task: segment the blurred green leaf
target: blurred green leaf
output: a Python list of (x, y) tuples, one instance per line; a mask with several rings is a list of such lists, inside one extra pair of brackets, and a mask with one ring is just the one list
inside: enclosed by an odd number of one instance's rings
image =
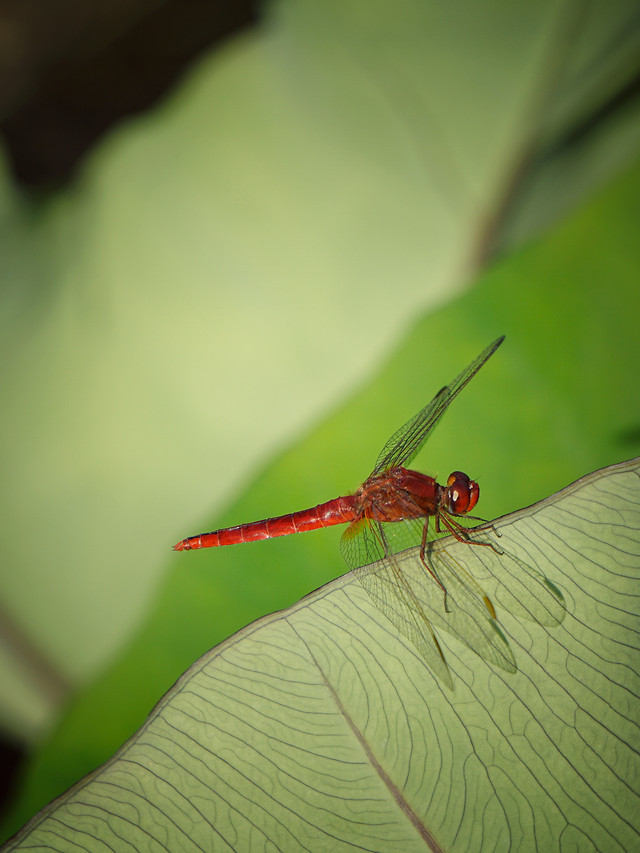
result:
[[(88, 837), (93, 849), (248, 850), (265, 846), (280, 850), (424, 850), (554, 850), (566, 847), (626, 852), (640, 844), (640, 793), (637, 788), (640, 729), (636, 713), (640, 675), (635, 641), (640, 625), (636, 594), (640, 577), (640, 459), (595, 472), (550, 498), (496, 522), (501, 542), (526, 554), (526, 561), (562, 591), (568, 608), (563, 622), (550, 628), (522, 618), (529, 606), (530, 575), (463, 543), (442, 539), (437, 547), (477, 574), (477, 552), (483, 553), (481, 582), (495, 595), (501, 627), (514, 654), (518, 671), (510, 674), (492, 666), (441, 630), (439, 634), (453, 675), (454, 691), (443, 689), (410, 644), (404, 643), (350, 575), (332, 582), (288, 610), (261, 619), (201, 658), (160, 702), (144, 726), (113, 759), (40, 814), (8, 850), (86, 847)], [(516, 602), (522, 611), (516, 615), (499, 602)], [(440, 607), (443, 626), (451, 618)]]

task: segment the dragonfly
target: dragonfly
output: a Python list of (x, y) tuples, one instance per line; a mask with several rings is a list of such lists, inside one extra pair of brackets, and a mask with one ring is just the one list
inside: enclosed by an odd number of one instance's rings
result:
[[(479, 500), (479, 484), (461, 471), (452, 472), (443, 486), (430, 476), (406, 467), (416, 457), (452, 402), (503, 342), (504, 335), (493, 342), (448, 385), (442, 388), (431, 401), (391, 436), (380, 453), (372, 472), (354, 493), (329, 500), (314, 507), (189, 537), (177, 543), (173, 550), (184, 551), (256, 541), (342, 524), (349, 524), (341, 539), (341, 551), (346, 562), (377, 605), (406, 637), (416, 646), (432, 670), (451, 687), (449, 671), (432, 623), (434, 606), (426, 607), (424, 595), (419, 596), (407, 570), (406, 551), (417, 546), (419, 565), (441, 597), (441, 615), (444, 619), (454, 606), (466, 610), (468, 627), (462, 632), (466, 643), (477, 650), (485, 647), (485, 655), (507, 670), (515, 670), (508, 644), (495, 624), (496, 614), (492, 602), (459, 562), (437, 562), (432, 556), (433, 534), (449, 533), (458, 541), (476, 545), (488, 545), (499, 554), (499, 549), (489, 541), (472, 537), (469, 528), (461, 523), (461, 517), (476, 518), (470, 514)], [(494, 630), (479, 628), (482, 615), (491, 622)], [(456, 597), (453, 605), (449, 604), (449, 595)]]

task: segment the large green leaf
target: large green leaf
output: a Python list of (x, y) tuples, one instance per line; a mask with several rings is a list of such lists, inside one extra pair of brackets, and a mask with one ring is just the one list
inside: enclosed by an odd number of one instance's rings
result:
[[(624, 853), (640, 845), (640, 726), (636, 712), (640, 687), (638, 584), (640, 580), (640, 459), (595, 472), (546, 500), (495, 522), (501, 545), (523, 561), (520, 566), (485, 549), (443, 539), (436, 547), (466, 566), (494, 599), (503, 636), (511, 649), (517, 670), (506, 673), (448, 635), (441, 597), (439, 634), (453, 678), (453, 691), (442, 687), (412, 646), (399, 636), (351, 576), (341, 577), (285, 611), (261, 619), (202, 657), (159, 703), (144, 726), (116, 756), (37, 816), (7, 850), (83, 849), (100, 850), (424, 850), (603, 850)], [(549, 627), (531, 618), (532, 569), (561, 590), (567, 611)], [(404, 565), (419, 581), (419, 564), (409, 552)], [(426, 608), (434, 604), (419, 582), (415, 589)]]

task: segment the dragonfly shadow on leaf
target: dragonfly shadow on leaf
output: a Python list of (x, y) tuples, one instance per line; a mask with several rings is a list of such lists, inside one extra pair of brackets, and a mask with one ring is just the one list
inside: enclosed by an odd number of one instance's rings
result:
[(532, 565), (537, 561), (533, 554), (525, 549), (526, 539), (515, 534), (514, 528), (496, 528), (492, 526), (483, 525), (471, 531), (472, 543), (488, 544), (493, 547), (473, 548), (466, 566), (476, 577), (490, 579), (493, 590), (492, 595), (498, 605), (513, 616), (551, 628), (557, 627), (564, 619), (566, 612), (566, 603), (562, 593), (555, 584), (546, 577), (542, 571)]

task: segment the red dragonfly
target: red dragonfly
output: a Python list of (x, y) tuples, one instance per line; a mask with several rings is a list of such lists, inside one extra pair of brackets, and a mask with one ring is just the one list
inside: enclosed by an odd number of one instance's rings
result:
[[(335, 498), (312, 508), (186, 538), (175, 545), (174, 550), (181, 551), (256, 541), (345, 523), (349, 524), (341, 539), (341, 551), (347, 563), (376, 603), (404, 635), (414, 643), (433, 670), (450, 685), (451, 680), (443, 654), (422, 601), (417, 596), (399, 554), (418, 544), (420, 562), (442, 592), (445, 614), (449, 614), (448, 589), (430, 557), (429, 525), (432, 517), (436, 533), (450, 532), (457, 540), (472, 544), (487, 545), (500, 552), (492, 543), (473, 538), (457, 518), (473, 511), (479, 497), (479, 485), (463, 472), (453, 471), (443, 487), (432, 477), (404, 467), (415, 458), (450, 404), (503, 342), (503, 335), (485, 349), (450, 385), (443, 387), (427, 405), (391, 436), (383, 448), (371, 474), (354, 494)], [(493, 623), (495, 611), (491, 602), (459, 563), (453, 568), (444, 568), (448, 582), (455, 586), (457, 601), (461, 600), (461, 589), (466, 591), (465, 611), (476, 610), (472, 623), (478, 622), (478, 603)], [(510, 650), (494, 647), (506, 642), (494, 624), (493, 637), (481, 629), (466, 633), (465, 641), (475, 649), (489, 642), (488, 656), (505, 668), (512, 669)]]

